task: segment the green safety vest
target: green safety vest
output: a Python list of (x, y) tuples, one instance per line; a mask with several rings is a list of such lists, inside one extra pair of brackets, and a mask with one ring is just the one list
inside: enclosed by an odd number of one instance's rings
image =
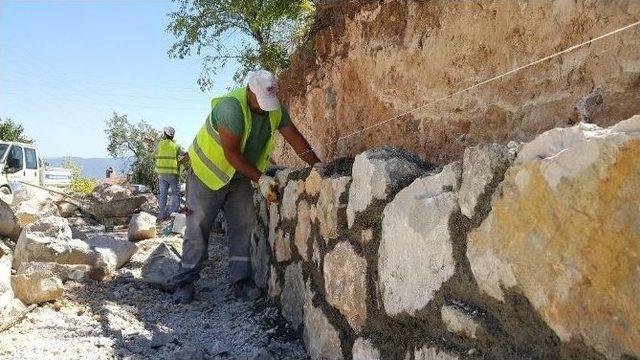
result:
[(161, 174), (178, 174), (178, 156), (179, 148), (177, 144), (173, 141), (168, 139), (164, 139), (159, 142), (156, 148), (155, 157), (155, 172)]
[[(189, 149), (189, 155), (192, 171), (206, 186), (213, 190), (218, 190), (228, 183), (234, 175), (236, 170), (226, 159), (218, 131), (214, 128), (211, 113), (198, 133)], [(211, 99), (211, 106), (212, 110), (224, 98), (234, 98), (238, 100), (242, 108), (244, 121), (244, 130), (242, 135), (241, 152), (244, 153), (245, 146), (252, 127), (251, 111), (248, 105), (246, 88), (239, 88), (223, 96)], [(281, 109), (269, 112), (270, 136), (265, 145), (255, 166), (262, 172), (267, 168), (269, 158), (274, 148), (274, 135), (279, 126), (282, 115)]]

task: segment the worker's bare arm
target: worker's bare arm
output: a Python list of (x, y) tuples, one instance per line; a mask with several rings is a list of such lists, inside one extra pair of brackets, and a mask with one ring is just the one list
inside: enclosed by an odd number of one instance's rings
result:
[(255, 166), (251, 164), (241, 152), (241, 135), (234, 134), (221, 128), (219, 132), (225, 157), (230, 164), (238, 171), (257, 183), (262, 174)]
[(293, 123), (289, 125), (280, 129), (279, 130), (285, 139), (292, 147), (299, 157), (303, 160), (308, 164), (312, 166), (320, 162), (320, 160), (312, 149), (308, 142), (295, 126)]

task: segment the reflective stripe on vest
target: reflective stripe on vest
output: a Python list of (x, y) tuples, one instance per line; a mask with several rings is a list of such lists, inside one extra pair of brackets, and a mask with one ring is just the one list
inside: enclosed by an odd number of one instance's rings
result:
[(172, 140), (164, 139), (159, 142), (156, 149), (155, 158), (155, 171), (160, 174), (178, 174), (178, 163), (177, 159), (178, 153), (178, 147), (176, 143)]
[[(213, 126), (210, 114), (206, 121), (197, 134), (189, 150), (189, 155), (192, 171), (206, 186), (213, 190), (218, 190), (229, 182), (235, 173), (235, 169), (227, 160), (224, 154), (219, 134)], [(241, 150), (243, 154), (252, 126), (251, 113), (247, 101), (247, 88), (239, 88), (223, 96), (212, 99), (211, 104), (212, 110), (224, 98), (234, 98), (238, 100), (243, 111), (244, 127), (241, 144)], [(274, 133), (278, 129), (281, 119), (282, 113), (280, 109), (269, 112), (270, 136), (262, 150), (258, 161), (255, 165), (260, 171), (264, 171), (268, 165), (268, 159), (274, 148)]]

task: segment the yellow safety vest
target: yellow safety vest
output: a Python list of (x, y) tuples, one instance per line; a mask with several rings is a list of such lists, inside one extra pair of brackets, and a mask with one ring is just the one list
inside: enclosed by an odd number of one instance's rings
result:
[(179, 148), (177, 144), (173, 141), (168, 139), (164, 139), (159, 142), (156, 148), (155, 157), (155, 169), (156, 173), (163, 174), (178, 174), (178, 156)]
[[(218, 190), (228, 183), (237, 170), (226, 160), (218, 131), (214, 128), (211, 113), (199, 131), (189, 149), (189, 155), (192, 171), (206, 186), (213, 190)], [(246, 88), (239, 88), (223, 96), (211, 99), (211, 106), (212, 110), (224, 98), (234, 98), (238, 100), (242, 108), (244, 121), (244, 128), (241, 145), (241, 152), (243, 152), (252, 127), (251, 113), (248, 105)], [(274, 148), (274, 135), (279, 126), (282, 115), (281, 109), (269, 112), (270, 136), (265, 145), (255, 166), (262, 172), (267, 168), (269, 158)]]

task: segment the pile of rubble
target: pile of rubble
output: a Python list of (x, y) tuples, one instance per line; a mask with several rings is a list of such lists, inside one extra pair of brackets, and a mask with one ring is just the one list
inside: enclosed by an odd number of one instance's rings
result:
[[(14, 193), (11, 205), (0, 200), (0, 235), (6, 237), (0, 244), (0, 262), (2, 269), (0, 279), (0, 324), (25, 310), (25, 305), (42, 303), (60, 298), (63, 293), (63, 283), (69, 280), (79, 281), (88, 278), (100, 281), (110, 278), (118, 268), (122, 267), (131, 257), (136, 250), (136, 245), (126, 239), (106, 234), (87, 235), (80, 227), (88, 228), (92, 223), (80, 215), (78, 207), (64, 200), (62, 196), (52, 195), (41, 189), (23, 187)], [(104, 202), (116, 197), (123, 198), (130, 195), (127, 190), (117, 185), (112, 185), (103, 189), (98, 189), (92, 195)], [(155, 218), (153, 224), (154, 232), (151, 237), (155, 235)]]
[(582, 123), (573, 127), (549, 130), (527, 144), (487, 144), (467, 148), (462, 159), (437, 169), (405, 152), (387, 147), (366, 151), (351, 161), (342, 160), (321, 172), (302, 168), (281, 169), (276, 174), (284, 199), (277, 205), (256, 197), (259, 217), (252, 244), (256, 283), (268, 289), (268, 294), (279, 302), (283, 314), (293, 328), (302, 333), (311, 359), (377, 359), (548, 358), (615, 359), (640, 357), (640, 259), (640, 214), (640, 115), (606, 128)]

